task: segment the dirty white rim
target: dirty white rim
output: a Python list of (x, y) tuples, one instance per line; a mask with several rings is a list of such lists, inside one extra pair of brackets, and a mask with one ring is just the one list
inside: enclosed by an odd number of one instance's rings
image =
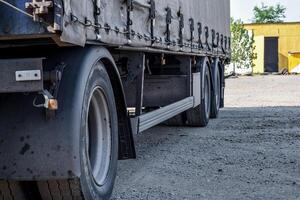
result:
[(220, 96), (221, 92), (220, 81), (220, 76), (219, 71), (217, 75), (216, 86), (216, 92), (217, 90), (216, 95), (216, 104), (218, 110), (220, 107)]
[(209, 76), (205, 76), (205, 94), (204, 98), (206, 107), (205, 110), (206, 108), (206, 114), (207, 116), (205, 117), (209, 118), (210, 112), (210, 92), (209, 85), (210, 83)]
[(101, 186), (104, 185), (109, 169), (111, 158), (111, 149), (112, 137), (110, 125), (110, 116), (106, 97), (101, 87), (96, 87), (93, 91), (90, 98), (89, 102), (87, 122), (87, 138), (86, 142), (88, 159), (89, 164), (92, 172), (93, 178), (97, 185)]

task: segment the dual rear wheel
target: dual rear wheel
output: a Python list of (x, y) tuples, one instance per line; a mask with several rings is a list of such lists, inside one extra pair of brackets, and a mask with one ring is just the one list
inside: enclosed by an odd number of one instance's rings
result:
[(172, 126), (181, 126), (185, 125), (197, 127), (205, 127), (208, 125), (210, 118), (217, 118), (219, 113), (220, 108), (221, 96), (221, 76), (220, 69), (221, 65), (219, 60), (216, 58), (212, 64), (205, 58), (202, 62), (202, 74), (203, 76), (201, 92), (202, 96), (201, 97), (201, 104), (195, 108), (193, 108), (168, 120), (166, 124)]
[[(91, 69), (85, 85), (83, 104), (82, 103), (80, 146), (80, 164), (81, 176), (76, 179), (39, 181), (34, 182), (0, 181), (0, 199), (50, 199), (54, 200), (57, 199), (100, 200), (108, 199), (111, 195), (117, 171), (118, 149), (118, 123), (116, 107), (112, 85), (108, 74), (104, 66), (101, 62), (97, 62)], [(170, 120), (171, 125), (182, 125), (187, 124), (191, 126), (198, 126), (203, 127), (207, 125), (210, 119), (218, 116), (220, 105), (220, 97), (221, 89), (220, 72), (217, 66), (212, 74), (210, 71), (210, 64), (206, 58), (203, 63), (203, 70), (204, 78), (202, 82), (202, 97), (200, 105)], [(212, 80), (214, 84), (217, 89), (213, 89)]]

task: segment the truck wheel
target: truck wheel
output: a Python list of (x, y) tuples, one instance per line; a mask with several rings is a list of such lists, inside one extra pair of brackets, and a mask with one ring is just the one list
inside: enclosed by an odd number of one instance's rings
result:
[(184, 126), (185, 124), (184, 114), (182, 113), (166, 121), (164, 124), (168, 126)]
[(37, 190), (35, 182), (31, 181), (9, 181), (1, 180), (0, 183), (0, 200), (23, 200), (38, 199), (40, 198), (39, 191)]
[(213, 79), (215, 87), (213, 92), (212, 90), (211, 107), (211, 113), (210, 117), (213, 118), (217, 118), (219, 113), (220, 108), (221, 92), (221, 80), (219, 66), (219, 62), (217, 59), (215, 62), (215, 67), (213, 73)]
[(199, 127), (203, 127), (207, 126), (208, 123), (210, 118), (211, 96), (211, 81), (209, 69), (209, 63), (205, 61), (203, 65), (204, 69), (203, 71), (204, 75), (204, 79), (203, 83), (204, 85), (203, 96), (201, 100), (201, 104), (195, 108), (191, 109), (186, 112), (187, 118), (187, 125), (192, 126)]
[(21, 182), (11, 181), (0, 181), (0, 199), (6, 200), (21, 199), (25, 199), (25, 197), (21, 184)]
[(108, 199), (111, 195), (113, 188), (117, 170), (118, 150), (118, 128), (117, 113), (113, 90), (109, 77), (102, 63), (97, 63), (91, 70), (86, 85), (84, 95), (84, 99), (82, 107), (81, 124), (80, 149), (81, 171), (81, 177), (77, 180), (64, 180), (37, 182), (42, 199), (77, 199), (96, 200)]

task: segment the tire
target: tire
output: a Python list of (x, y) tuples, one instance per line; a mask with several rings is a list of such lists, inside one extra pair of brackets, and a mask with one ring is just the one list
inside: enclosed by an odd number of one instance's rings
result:
[(36, 183), (33, 181), (29, 182), (23, 181), (7, 181), (3, 180), (1, 181), (0, 182), (0, 200), (22, 200), (39, 199), (40, 197), (38, 189), (37, 191)]
[(219, 66), (219, 61), (220, 60), (216, 59), (214, 65), (215, 65), (214, 68), (212, 82), (213, 80), (214, 84), (215, 87), (213, 91), (212, 90), (211, 107), (211, 113), (210, 117), (214, 119), (218, 117), (220, 109), (221, 99), (221, 78)]
[(170, 119), (163, 123), (166, 125), (169, 126), (184, 126), (185, 124), (185, 120), (186, 122), (184, 115), (184, 113), (182, 113)]
[(204, 84), (203, 88), (203, 96), (201, 100), (201, 104), (195, 108), (190, 109), (186, 112), (187, 120), (187, 125), (197, 127), (205, 127), (208, 125), (210, 117), (211, 97), (211, 81), (209, 69), (209, 63), (207, 59), (204, 59), (203, 65), (203, 69), (204, 79), (201, 84)]
[(37, 183), (42, 199), (74, 199), (79, 200), (83, 199), (90, 200), (104, 200), (110, 198), (113, 188), (117, 170), (118, 152), (118, 123), (116, 107), (113, 90), (110, 79), (104, 66), (100, 61), (92, 67), (85, 88), (81, 119), (80, 153), (80, 161), (81, 177), (75, 180), (58, 180), (40, 181)]
[(25, 197), (20, 183), (19, 182), (5, 181), (0, 181), (0, 200), (8, 200), (21, 199), (25, 199)]

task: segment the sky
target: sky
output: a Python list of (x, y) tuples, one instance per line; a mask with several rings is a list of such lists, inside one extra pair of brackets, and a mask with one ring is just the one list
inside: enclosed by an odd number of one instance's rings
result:
[(300, 1), (298, 0), (230, 0), (231, 2), (231, 16), (235, 18), (236, 19), (241, 19), (246, 23), (251, 22), (251, 21), (253, 17), (253, 13), (252, 11), (255, 5), (261, 5), (262, 1), (265, 5), (275, 5), (279, 3), (283, 5), (287, 8), (286, 13), (286, 17), (285, 21), (288, 22), (295, 22), (295, 21), (299, 22), (300, 20)]

